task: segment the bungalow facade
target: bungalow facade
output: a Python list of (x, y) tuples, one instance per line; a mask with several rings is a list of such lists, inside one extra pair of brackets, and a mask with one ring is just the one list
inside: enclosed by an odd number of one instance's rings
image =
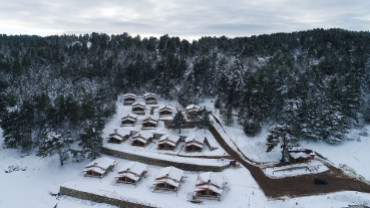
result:
[(145, 104), (140, 102), (136, 102), (132, 104), (132, 113), (139, 115), (145, 115)]
[(163, 150), (174, 150), (180, 141), (180, 136), (172, 135), (165, 135), (161, 136), (158, 142), (157, 147), (158, 149)]
[(222, 193), (223, 188), (224, 186), (224, 182), (223, 177), (213, 172), (206, 172), (198, 175), (196, 182), (195, 193), (194, 198), (213, 199), (220, 200)]
[(156, 94), (152, 93), (145, 93), (144, 96), (145, 103), (150, 105), (151, 104), (155, 104), (159, 103), (157, 101)]
[(205, 138), (203, 137), (201, 137), (194, 135), (190, 136), (188, 136), (185, 140), (185, 151), (190, 152), (201, 152), (203, 149)]
[(123, 101), (124, 105), (131, 105), (136, 102), (136, 98), (137, 99), (135, 94), (129, 93), (125, 94), (123, 96)]
[(116, 163), (116, 161), (112, 159), (104, 157), (103, 157), (95, 160), (88, 164), (82, 172), (83, 172), (85, 177), (103, 178), (108, 172), (112, 170)]
[(159, 116), (160, 118), (164, 117), (168, 117), (173, 116), (174, 110), (171, 106), (168, 106), (166, 105), (160, 108), (159, 109)]
[(177, 191), (182, 183), (182, 179), (184, 175), (184, 171), (177, 168), (170, 166), (172, 167), (168, 167), (162, 168), (156, 177), (154, 183), (153, 182), (154, 187), (154, 191), (157, 190), (173, 191)]
[(315, 155), (314, 151), (313, 151), (310, 149), (301, 149), (299, 150), (292, 150), (288, 151), (289, 153), (289, 161), (292, 163), (305, 163), (310, 162), (314, 159)]
[(140, 129), (145, 130), (153, 130), (157, 128), (158, 124), (158, 118), (151, 116), (147, 116), (149, 117), (144, 118), (142, 122), (142, 128)]
[(137, 121), (137, 115), (133, 114), (129, 114), (131, 113), (128, 114), (122, 118), (121, 123), (121, 127), (134, 127)]
[(186, 112), (187, 118), (191, 120), (198, 115), (199, 111), (200, 111), (200, 107), (196, 105), (192, 104), (190, 106), (189, 104), (186, 108)]
[(111, 143), (120, 144), (125, 141), (130, 137), (131, 133), (131, 131), (120, 128), (114, 130), (114, 133), (110, 134), (108, 138), (108, 143)]
[(139, 133), (133, 136), (131, 141), (131, 145), (134, 146), (144, 147), (152, 141), (153, 137), (153, 133), (149, 132), (139, 132)]
[(116, 178), (116, 183), (121, 183), (137, 185), (138, 183), (144, 176), (148, 171), (148, 166), (142, 163), (136, 162), (129, 162), (119, 171), (118, 172), (118, 176), (114, 177)]

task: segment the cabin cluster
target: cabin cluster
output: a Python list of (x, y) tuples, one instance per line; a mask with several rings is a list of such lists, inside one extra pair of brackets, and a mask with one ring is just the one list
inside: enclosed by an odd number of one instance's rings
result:
[(146, 104), (150, 105), (153, 104), (157, 104), (157, 99), (156, 94), (152, 93), (148, 92), (150, 93), (145, 93), (144, 95), (140, 97), (132, 93), (128, 93), (123, 95), (123, 101), (124, 105), (132, 105), (136, 102), (137, 102), (139, 98), (144, 99), (145, 103)]
[(181, 141), (184, 145), (183, 146), (185, 152), (202, 152), (205, 145), (209, 145), (205, 137), (198, 136), (194, 134), (186, 137), (172, 134), (155, 133), (151, 131), (141, 131), (137, 132), (123, 128), (115, 129), (113, 133), (111, 133), (107, 139), (109, 143), (116, 144), (120, 144), (128, 140), (130, 141), (131, 146), (145, 147), (156, 139), (157, 150), (170, 150), (174, 151), (178, 147)]
[(305, 163), (310, 162), (314, 159), (315, 155), (314, 151), (313, 151), (310, 149), (299, 149), (295, 150), (290, 150), (289, 153), (289, 161), (292, 163)]
[[(224, 179), (219, 175), (212, 172), (205, 172), (198, 175), (196, 180), (193, 198), (214, 199), (220, 200), (224, 186)], [(170, 166), (172, 167), (165, 167), (160, 170), (156, 176), (153, 183), (153, 191), (178, 191), (183, 182), (184, 174), (183, 170)], [(137, 186), (139, 183), (145, 176), (148, 172), (148, 165), (138, 162), (129, 162), (118, 170), (115, 179), (115, 183), (129, 184)], [(117, 161), (104, 157), (97, 159), (87, 165), (83, 171), (85, 177), (89, 177), (102, 178), (110, 172), (113, 172), (113, 167), (115, 167)]]

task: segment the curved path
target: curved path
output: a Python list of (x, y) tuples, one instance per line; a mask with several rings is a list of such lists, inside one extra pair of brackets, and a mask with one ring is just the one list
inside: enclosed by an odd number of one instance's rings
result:
[[(293, 197), (313, 195), (342, 191), (356, 191), (370, 193), (370, 185), (354, 179), (350, 178), (339, 169), (338, 169), (326, 162), (326, 164), (330, 170), (325, 172), (316, 174), (310, 174), (292, 177), (287, 177), (279, 179), (273, 179), (266, 176), (260, 168), (249, 163), (241, 157), (242, 153), (233, 149), (227, 144), (218, 131), (212, 124), (208, 128), (218, 142), (225, 150), (229, 155), (249, 170), (252, 176), (263, 191), (267, 197), (277, 198), (278, 197), (289, 196)], [(316, 185), (312, 182), (314, 178), (321, 178), (329, 180), (329, 185)]]

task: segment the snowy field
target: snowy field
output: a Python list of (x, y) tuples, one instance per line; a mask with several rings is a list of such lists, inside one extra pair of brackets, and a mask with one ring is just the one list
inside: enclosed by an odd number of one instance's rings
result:
[[(187, 176), (185, 183), (181, 186), (178, 193), (152, 193), (153, 179), (160, 168), (155, 166), (149, 166), (149, 173), (147, 178), (143, 179), (136, 188), (125, 184), (116, 185), (112, 183), (116, 172), (110, 172), (105, 179), (86, 178), (82, 177), (81, 170), (92, 160), (86, 160), (80, 163), (73, 163), (71, 159), (61, 168), (57, 155), (46, 158), (36, 157), (34, 151), (30, 152), (29, 156), (21, 157), (21, 153), (17, 150), (3, 149), (2, 144), (3, 139), (0, 135), (0, 207), (21, 208), (52, 208), (58, 203), (58, 208), (113, 208), (114, 206), (64, 196), (57, 199), (49, 194), (49, 192), (57, 193), (61, 185), (79, 189), (136, 201), (154, 204), (160, 207), (177, 207), (181, 208), (196, 207), (217, 207), (244, 208), (254, 207), (263, 208), (306, 208), (311, 207), (324, 208), (345, 207), (349, 204), (365, 204), (370, 205), (370, 194), (358, 193), (349, 191), (313, 196), (293, 198), (286, 197), (279, 200), (266, 198), (248, 171), (244, 167), (236, 169), (227, 169), (219, 173), (228, 183), (221, 202), (215, 201), (206, 201), (201, 205), (192, 204), (187, 201), (193, 194), (197, 172), (185, 172)], [(302, 143), (303, 147), (310, 148), (326, 157), (337, 166), (345, 164), (359, 174), (363, 175), (366, 179), (370, 180), (370, 161), (369, 157), (370, 141), (368, 137), (358, 135), (359, 131), (353, 130), (350, 135), (354, 140), (345, 142), (339, 145), (330, 145), (323, 143)], [(260, 162), (277, 162), (281, 156), (279, 147), (269, 154), (264, 153), (266, 149), (265, 144), (267, 133), (267, 127), (255, 138), (248, 138), (236, 123), (233, 127), (225, 127), (228, 137), (249, 157)], [(113, 132), (114, 128), (118, 127), (121, 115), (113, 118), (105, 130), (105, 136)], [(213, 109), (213, 103), (209, 100), (205, 100), (208, 109)], [(9, 170), (9, 166), (17, 167), (18, 171), (4, 173)], [(122, 165), (129, 161), (115, 158)]]
[(352, 130), (348, 136), (351, 140), (349, 141), (345, 141), (340, 144), (334, 145), (330, 145), (324, 142), (305, 142), (301, 144), (306, 147), (314, 150), (330, 160), (337, 167), (342, 167), (344, 163), (348, 168), (346, 169), (353, 171), (358, 175), (362, 175), (366, 180), (370, 181), (370, 136), (360, 136), (359, 134), (365, 131), (370, 132), (369, 130), (370, 126), (366, 126), (365, 130)]

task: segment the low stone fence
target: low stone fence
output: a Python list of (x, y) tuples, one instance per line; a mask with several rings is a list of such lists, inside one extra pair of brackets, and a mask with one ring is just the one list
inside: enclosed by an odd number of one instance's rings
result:
[(159, 166), (173, 166), (183, 170), (190, 171), (206, 171), (219, 172), (229, 167), (229, 164), (228, 164), (221, 166), (215, 166), (199, 165), (195, 164), (181, 163), (173, 161), (170, 161), (153, 158), (146, 157), (144, 156), (127, 153), (114, 150), (103, 147), (102, 150), (103, 153), (109, 155), (120, 158), (130, 160), (136, 161), (148, 164)]
[(99, 203), (105, 203), (121, 207), (122, 208), (156, 208), (156, 207), (148, 205), (140, 204), (123, 200), (100, 195), (81, 191), (68, 188), (61, 186), (60, 189), (60, 194), (78, 198), (86, 200), (90, 200)]

